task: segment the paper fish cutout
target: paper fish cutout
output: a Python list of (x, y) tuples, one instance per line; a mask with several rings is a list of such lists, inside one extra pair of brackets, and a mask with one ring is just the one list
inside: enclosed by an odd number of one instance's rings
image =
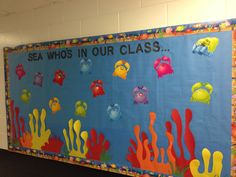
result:
[(91, 73), (92, 66), (92, 62), (91, 59), (86, 58), (82, 58), (84, 59), (81, 59), (80, 64), (80, 72), (81, 74), (86, 73)]
[(77, 101), (75, 104), (75, 115), (79, 116), (84, 117), (86, 116), (87, 110), (88, 108), (87, 103), (86, 103), (82, 101)]
[(116, 76), (121, 78), (125, 80), (126, 80), (127, 75), (130, 69), (130, 65), (127, 61), (123, 60), (120, 60), (116, 62), (114, 67), (115, 69), (113, 73), (113, 76)]
[(144, 86), (138, 86), (133, 89), (134, 104), (138, 104), (140, 103), (147, 104), (148, 102), (148, 89)]
[(215, 51), (219, 43), (219, 39), (215, 37), (206, 37), (208, 38), (203, 38), (198, 40), (193, 46), (192, 52), (195, 53), (199, 54), (200, 55), (211, 56)]
[(25, 89), (23, 89), (21, 93), (20, 98), (23, 102), (27, 104), (27, 102), (28, 104), (31, 98), (31, 94), (29, 90)]
[(16, 71), (15, 69), (16, 75), (17, 75), (19, 80), (21, 80), (22, 77), (26, 75), (26, 73), (22, 64), (18, 64), (16, 67)]
[(93, 97), (97, 97), (98, 96), (106, 94), (105, 93), (103, 86), (103, 82), (100, 80), (96, 80), (92, 82), (90, 86), (91, 92), (92, 90)]
[(121, 117), (121, 113), (120, 106), (117, 104), (112, 104), (108, 106), (107, 111), (108, 115), (111, 120), (116, 120), (120, 118)]
[(171, 59), (169, 57), (165, 56), (161, 57), (163, 58), (159, 58), (155, 60), (154, 65), (154, 69), (155, 69), (158, 76), (158, 78), (160, 78), (166, 75), (172, 74), (174, 71), (171, 64)]
[(206, 82), (207, 83), (198, 82), (196, 83), (192, 86), (192, 91), (191, 102), (199, 102), (203, 103), (208, 104), (210, 103), (211, 95), (213, 91), (213, 87), (210, 83)]
[(51, 110), (53, 114), (54, 114), (59, 111), (61, 110), (61, 108), (59, 100), (57, 97), (54, 97), (50, 99), (49, 102), (49, 107)]
[(43, 74), (41, 72), (37, 72), (36, 74), (35, 72), (33, 84), (35, 85), (39, 85), (38, 86), (42, 87), (43, 81)]
[(65, 75), (64, 71), (63, 71), (59, 69), (60, 70), (58, 70), (54, 73), (54, 77), (53, 82), (59, 84), (61, 86), (62, 86), (65, 78)]

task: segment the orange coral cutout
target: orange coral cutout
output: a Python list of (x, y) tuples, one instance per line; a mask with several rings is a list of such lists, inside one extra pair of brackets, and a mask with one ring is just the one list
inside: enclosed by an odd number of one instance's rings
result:
[(32, 137), (30, 133), (29, 132), (25, 132), (24, 134), (23, 132), (23, 136), (19, 138), (21, 146), (25, 147), (26, 148), (31, 148), (32, 146)]
[[(163, 148), (159, 148), (156, 144), (158, 140), (158, 136), (153, 126), (155, 122), (156, 118), (156, 114), (154, 112), (150, 112), (150, 119), (149, 130), (151, 134), (152, 138), (151, 144), (153, 152), (153, 161), (151, 157), (152, 152), (150, 150), (148, 146), (148, 139), (145, 139), (143, 143), (142, 142), (140, 138), (140, 126), (138, 125), (137, 124), (134, 128), (134, 133), (137, 140), (137, 150), (136, 155), (140, 165), (140, 168), (145, 170), (149, 170), (155, 172), (166, 174), (172, 174), (172, 168), (174, 171), (175, 167), (175, 159), (171, 151), (173, 144), (174, 139), (173, 135), (168, 132), (166, 132), (166, 137), (167, 135), (169, 145), (166, 151), (168, 159), (168, 162), (164, 162), (165, 153), (165, 149)], [(158, 161), (159, 153), (160, 151), (161, 157), (161, 162)], [(145, 157), (143, 154), (145, 150)]]

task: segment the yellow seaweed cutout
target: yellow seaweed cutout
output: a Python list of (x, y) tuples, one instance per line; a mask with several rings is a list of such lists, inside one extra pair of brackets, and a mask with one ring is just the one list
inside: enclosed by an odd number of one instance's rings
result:
[[(39, 113), (38, 109), (34, 109), (33, 112), (33, 114), (30, 113), (29, 116), (29, 125), (32, 137), (32, 149), (42, 150), (41, 149), (41, 148), (47, 141), (48, 143), (49, 136), (50, 138), (51, 133), (50, 129), (48, 129), (46, 130), (45, 122), (46, 116), (46, 110), (44, 109), (41, 110), (40, 118), (39, 119)], [(39, 131), (39, 123), (38, 125), (39, 120), (40, 119), (41, 125), (40, 132)], [(35, 120), (35, 125), (34, 122), (34, 118)]]
[[(65, 129), (63, 129), (63, 134), (65, 139), (66, 145), (68, 151), (70, 156), (73, 156), (82, 158), (86, 158), (86, 153), (87, 155), (88, 149), (86, 143), (86, 142), (88, 138), (88, 132), (86, 131), (82, 131), (80, 134), (81, 128), (81, 124), (80, 120), (76, 120), (73, 124), (73, 119), (70, 119), (68, 123), (69, 128), (69, 132), (67, 135), (67, 130)], [(82, 142), (81, 144), (81, 137), (83, 141), (83, 151), (81, 151)], [(74, 137), (75, 139), (76, 146), (77, 148), (75, 150), (74, 141)], [(69, 133), (69, 138), (68, 136)]]
[(196, 159), (192, 160), (190, 163), (190, 169), (193, 176), (194, 177), (220, 177), (223, 166), (222, 162), (223, 158), (223, 154), (219, 151), (215, 151), (213, 154), (213, 165), (212, 170), (213, 171), (209, 172), (209, 164), (211, 156), (211, 155), (210, 151), (206, 148), (205, 147), (202, 151), (202, 154), (204, 166), (204, 172), (202, 173), (199, 172), (200, 161)]

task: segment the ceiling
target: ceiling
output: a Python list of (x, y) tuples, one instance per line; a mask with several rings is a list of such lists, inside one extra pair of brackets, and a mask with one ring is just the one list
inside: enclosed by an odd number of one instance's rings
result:
[(69, 0), (0, 0), (0, 17), (7, 16), (13, 14), (30, 10), (37, 9), (43, 7), (48, 6), (52, 4), (60, 3), (66, 1), (71, 1)]

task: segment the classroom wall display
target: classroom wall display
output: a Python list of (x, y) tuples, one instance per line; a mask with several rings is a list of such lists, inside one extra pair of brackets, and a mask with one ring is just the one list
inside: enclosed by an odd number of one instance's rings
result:
[(236, 63), (236, 18), (219, 22), (183, 25), (131, 32), (38, 43), (18, 46), (14, 48), (4, 48), (8, 142), (8, 148), (12, 151), (49, 159), (57, 160), (89, 167), (135, 176), (217, 177), (236, 176)]

